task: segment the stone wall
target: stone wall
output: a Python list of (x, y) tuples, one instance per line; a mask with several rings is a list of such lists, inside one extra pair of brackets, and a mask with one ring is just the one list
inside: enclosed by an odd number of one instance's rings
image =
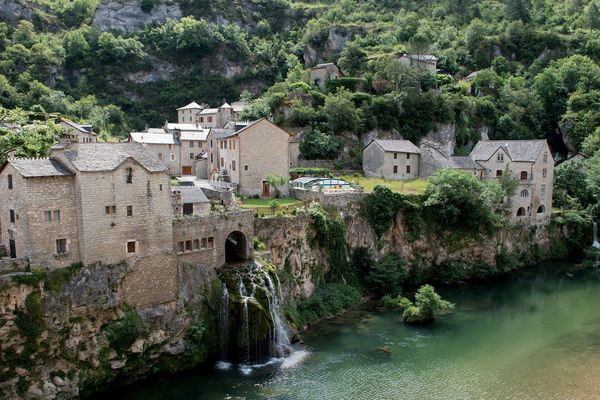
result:
[(134, 305), (140, 307), (146, 307), (171, 302), (176, 300), (177, 294), (178, 262), (177, 257), (171, 254), (166, 254), (143, 258), (134, 263), (123, 279), (123, 287), (124, 299), (127, 304)]
[(324, 208), (333, 207), (342, 209), (351, 204), (360, 203), (366, 194), (366, 193), (357, 191), (355, 192), (330, 192), (332, 193), (314, 191), (297, 188), (290, 188), (290, 196), (304, 202), (305, 203), (316, 202), (320, 203)]

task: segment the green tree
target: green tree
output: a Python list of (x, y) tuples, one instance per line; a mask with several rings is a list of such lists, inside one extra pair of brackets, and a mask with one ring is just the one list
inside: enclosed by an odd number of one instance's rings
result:
[(321, 159), (333, 159), (339, 154), (340, 141), (335, 137), (322, 132), (319, 130), (315, 129), (304, 135), (300, 144), (300, 152), (303, 158), (308, 160)]
[(370, 289), (380, 296), (388, 295), (395, 297), (401, 293), (403, 284), (406, 279), (408, 273), (405, 261), (396, 253), (389, 253), (376, 262), (371, 269), (367, 278), (367, 282)]
[(341, 53), (338, 63), (342, 71), (347, 75), (356, 76), (360, 76), (364, 70), (367, 62), (367, 55), (365, 51), (355, 42), (350, 42), (344, 49)]
[(596, 30), (600, 28), (600, 12), (597, 6), (594, 1), (591, 1), (589, 5), (585, 8), (585, 15), (586, 27), (590, 29), (590, 32)]
[(442, 312), (446, 312), (451, 310), (454, 308), (454, 304), (448, 301), (442, 299), (440, 295), (436, 293), (434, 287), (430, 285), (423, 285), (418, 290), (416, 294), (414, 303), (404, 297), (400, 302), (401, 307), (404, 308), (403, 317), (405, 323), (412, 324), (424, 324), (431, 323), (435, 320), (435, 316)]
[(347, 131), (348, 132), (352, 132), (356, 131), (360, 123), (357, 109), (351, 98), (351, 93), (348, 91), (343, 89), (339, 89), (336, 94), (328, 94), (325, 100), (324, 110), (330, 130), (334, 133), (337, 134)]
[(276, 193), (276, 197), (280, 197), (281, 193), (281, 187), (289, 183), (289, 177), (284, 176), (280, 176), (272, 174), (267, 174), (265, 178), (265, 181), (274, 189)]

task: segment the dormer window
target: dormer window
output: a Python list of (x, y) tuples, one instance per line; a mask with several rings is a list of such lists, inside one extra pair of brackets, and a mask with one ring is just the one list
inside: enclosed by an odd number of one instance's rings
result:
[(504, 162), (504, 154), (502, 153), (498, 153), (497, 156), (497, 161), (500, 162)]
[(126, 183), (128, 184), (132, 184), (133, 180), (133, 169), (131, 168), (126, 168)]

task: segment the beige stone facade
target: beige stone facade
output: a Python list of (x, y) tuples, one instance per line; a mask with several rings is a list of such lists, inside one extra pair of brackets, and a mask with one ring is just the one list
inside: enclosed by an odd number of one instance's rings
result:
[(68, 120), (61, 120), (59, 124), (65, 128), (65, 133), (62, 138), (72, 141), (77, 141), (80, 143), (93, 143), (97, 142), (97, 135), (93, 131), (91, 125), (86, 125), (78, 124)]
[[(269, 174), (288, 177), (290, 164), (290, 134), (265, 118), (248, 125), (237, 131), (223, 131), (211, 130), (208, 137), (210, 151), (209, 156), (209, 174), (212, 179), (222, 179), (237, 185), (238, 193), (244, 196), (258, 195), (262, 197), (273, 197), (277, 191), (264, 181)], [(282, 195), (287, 195), (288, 189), (286, 184), (279, 189)]]
[(323, 89), (328, 81), (339, 79), (341, 77), (343, 77), (343, 73), (339, 70), (335, 64), (331, 63), (322, 63), (324, 64), (319, 64), (312, 68), (311, 69), (311, 82)]
[(374, 177), (395, 180), (403, 180), (414, 179), (419, 176), (419, 162), (420, 150), (413, 144), (409, 141), (403, 140), (373, 140), (363, 151), (363, 171), (366, 177)]
[(398, 61), (411, 67), (421, 71), (427, 71), (433, 74), (437, 73), (437, 59), (434, 55), (428, 54), (402, 54), (398, 59)]

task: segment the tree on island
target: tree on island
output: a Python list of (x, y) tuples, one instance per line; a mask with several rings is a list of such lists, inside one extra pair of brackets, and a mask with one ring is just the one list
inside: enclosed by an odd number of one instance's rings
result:
[(415, 296), (415, 301), (413, 302), (403, 296), (398, 303), (399, 308), (403, 309), (403, 321), (408, 324), (428, 324), (434, 322), (435, 316), (445, 311), (449, 311), (454, 308), (454, 304), (448, 301), (442, 299), (440, 295), (436, 293), (434, 287), (430, 285), (424, 285), (420, 287)]

